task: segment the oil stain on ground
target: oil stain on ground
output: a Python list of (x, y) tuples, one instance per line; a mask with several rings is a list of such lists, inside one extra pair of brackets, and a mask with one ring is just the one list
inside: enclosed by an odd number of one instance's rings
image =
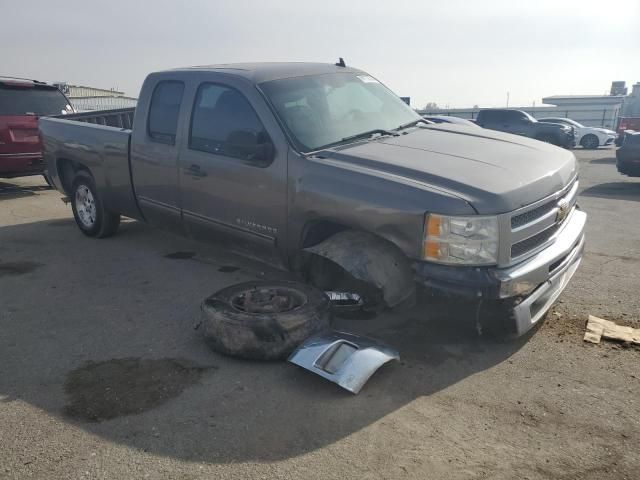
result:
[(179, 395), (188, 387), (199, 382), (204, 371), (216, 367), (202, 367), (182, 359), (155, 359), (123, 358), (100, 362), (88, 362), (83, 366), (70, 372), (64, 386), (69, 402), (64, 408), (64, 413), (72, 418), (89, 422), (98, 422), (122, 416), (141, 413), (163, 404)]
[(193, 258), (196, 254), (195, 252), (183, 251), (177, 251), (179, 252), (175, 252), (164, 255), (165, 258), (174, 259), (180, 259), (180, 260)]
[(0, 277), (4, 276), (13, 275), (20, 275), (24, 274), (29, 273), (42, 266), (43, 264), (35, 262), (25, 261), (18, 262), (0, 262)]

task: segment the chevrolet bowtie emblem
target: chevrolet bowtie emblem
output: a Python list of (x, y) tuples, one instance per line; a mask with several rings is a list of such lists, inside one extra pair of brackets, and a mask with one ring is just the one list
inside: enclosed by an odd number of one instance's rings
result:
[(557, 205), (558, 209), (556, 217), (556, 223), (560, 223), (565, 220), (568, 215), (570, 211), (570, 206), (569, 202), (565, 199), (561, 199), (558, 203)]

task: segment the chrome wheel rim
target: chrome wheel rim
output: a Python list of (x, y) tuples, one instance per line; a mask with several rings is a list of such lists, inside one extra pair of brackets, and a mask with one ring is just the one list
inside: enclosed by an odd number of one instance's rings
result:
[(92, 192), (86, 185), (80, 185), (76, 191), (75, 196), (75, 205), (78, 216), (83, 226), (87, 228), (91, 228), (95, 225), (96, 219), (96, 207), (94, 198)]

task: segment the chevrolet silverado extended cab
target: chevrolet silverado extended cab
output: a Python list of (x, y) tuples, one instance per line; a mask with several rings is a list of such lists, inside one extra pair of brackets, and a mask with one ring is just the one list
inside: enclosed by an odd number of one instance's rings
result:
[(576, 205), (578, 174), (574, 154), (543, 142), (499, 132), (449, 124), (429, 124), (376, 79), (362, 71), (339, 64), (267, 63), (193, 67), (153, 73), (145, 79), (135, 111), (115, 111), (109, 117), (80, 115), (39, 120), (46, 162), (55, 187), (69, 198), (79, 229), (88, 236), (105, 237), (115, 233), (122, 215), (204, 240), (215, 241), (295, 271), (319, 258), (328, 260), (378, 294), (387, 307), (402, 305), (415, 293), (415, 283), (473, 303), (490, 317), (499, 313), (513, 333), (522, 334), (540, 320), (571, 279), (582, 258), (586, 215)]

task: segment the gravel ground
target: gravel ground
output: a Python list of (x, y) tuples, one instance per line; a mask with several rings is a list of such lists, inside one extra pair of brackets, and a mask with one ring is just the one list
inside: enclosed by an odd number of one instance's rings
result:
[(400, 348), (403, 361), (380, 369), (357, 397), (290, 364), (240, 361), (211, 353), (193, 327), (201, 299), (221, 287), (244, 280), (287, 275), (135, 222), (126, 222), (117, 236), (106, 240), (87, 239), (76, 230), (68, 207), (36, 177), (0, 181), (0, 478), (152, 478), (156, 479), (305, 478), (588, 479), (637, 479), (640, 466), (640, 349), (614, 344), (591, 345), (581, 342), (588, 313), (640, 327), (640, 215), (640, 179), (629, 179), (616, 173), (613, 148), (594, 151), (575, 150), (581, 165), (581, 207), (589, 213), (587, 254), (580, 269), (543, 326), (531, 335), (513, 342), (496, 342), (472, 337), (445, 303), (424, 304), (409, 312), (362, 320), (338, 321), (338, 327), (367, 332)]

